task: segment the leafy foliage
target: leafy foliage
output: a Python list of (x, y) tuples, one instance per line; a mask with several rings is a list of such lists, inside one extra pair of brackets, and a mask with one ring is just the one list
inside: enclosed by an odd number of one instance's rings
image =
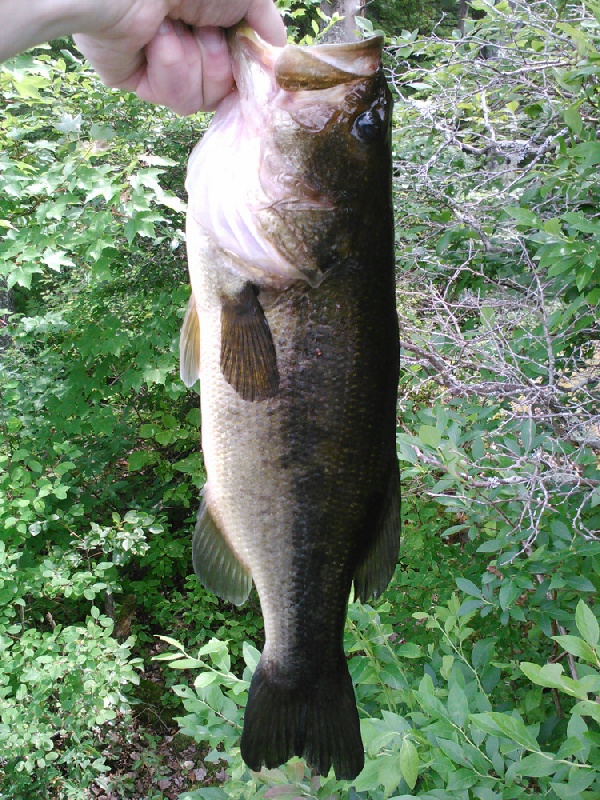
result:
[[(432, 36), (417, 36), (429, 22), (402, 17), (409, 5), (373, 3), (371, 21), (389, 33), (388, 72), (397, 100), (393, 133), (399, 274), (398, 298), (403, 344), (398, 450), (403, 470), (404, 541), (400, 568), (378, 607), (351, 605), (345, 639), (367, 747), (366, 770), (351, 784), (311, 775), (300, 761), (255, 775), (239, 759), (239, 730), (263, 629), (255, 600), (239, 611), (223, 604), (199, 586), (191, 574), (189, 540), (204, 472), (198, 447), (198, 400), (178, 379), (177, 340), (188, 292), (183, 240), (183, 170), (190, 149), (208, 124), (203, 115), (184, 121), (105, 88), (65, 42), (16, 58), (0, 70), (5, 113), (0, 122), (1, 317), (0, 444), (0, 793), (8, 798), (83, 798), (95, 777), (111, 768), (105, 739), (130, 720), (139, 674), (159, 633), (165, 682), (175, 690), (162, 700), (166, 715), (182, 702), (181, 730), (227, 764), (228, 782), (183, 794), (181, 799), (256, 798), (507, 800), (533, 795), (591, 800), (600, 794), (598, 605), (600, 494), (598, 396), (598, 89), (600, 74), (600, 7), (596, 0), (576, 4), (472, 1), (478, 21), (466, 20), (464, 36), (439, 25)], [(319, 26), (318, 2), (280, 2), (297, 37), (312, 42)]]
[[(178, 329), (188, 293), (182, 231), (184, 202), (170, 187), (181, 189), (186, 155), (206, 123), (199, 117), (197, 128), (104, 87), (73, 51), (42, 49), (6, 64), (0, 73), (5, 110), (1, 124), (0, 215), (3, 233), (0, 271), (10, 300), (3, 329), (0, 423), (0, 518), (3, 582), (0, 594), (2, 715), (0, 792), (18, 800), (27, 796), (35, 773), (36, 793), (59, 798), (85, 796), (85, 785), (106, 767), (100, 751), (106, 724), (127, 719), (141, 661), (132, 655), (133, 640), (120, 630), (120, 618), (132, 596), (147, 641), (155, 624), (181, 629), (186, 603), (166, 614), (166, 592), (199, 598), (186, 582), (189, 570), (188, 538), (204, 470), (198, 448), (198, 398), (181, 387), (176, 356)], [(211, 624), (220, 633), (231, 628), (214, 618)], [(98, 614), (100, 603), (114, 619)]]
[[(193, 687), (180, 683), (173, 688), (183, 700), (187, 715), (179, 720), (183, 732), (212, 746), (211, 759), (227, 761), (229, 778), (226, 789), (183, 793), (181, 800), (231, 797), (249, 799), (298, 796), (312, 800), (341, 797), (405, 800), (409, 798), (520, 798), (534, 793), (550, 797), (586, 797), (585, 791), (595, 792), (600, 778), (598, 741), (589, 728), (599, 721), (598, 705), (587, 697), (600, 687), (600, 664), (596, 618), (585, 603), (579, 602), (577, 633), (558, 641), (581, 660), (582, 678), (568, 679), (561, 664), (503, 663), (498, 659), (493, 638), (477, 639), (472, 623), (475, 612), (465, 613), (456, 594), (446, 605), (412, 615), (417, 625), (424, 624), (429, 643), (404, 642), (394, 631), (395, 608), (387, 601), (376, 610), (368, 606), (351, 605), (346, 643), (362, 721), (361, 728), (367, 751), (366, 767), (351, 786), (330, 776), (315, 777), (298, 758), (278, 769), (251, 773), (240, 759), (239, 738), (250, 678), (261, 654), (249, 644), (244, 647), (246, 668), (241, 679), (233, 673), (226, 643), (215, 639), (205, 645), (193, 658), (176, 641), (167, 640), (176, 650), (159, 657), (176, 669), (199, 670)], [(579, 700), (561, 720), (543, 715), (543, 686)], [(511, 708), (511, 695), (520, 680), (519, 671), (531, 681), (520, 690), (518, 708)]]
[(451, 30), (458, 23), (458, 9), (459, 3), (454, 0), (397, 0), (390, 2), (383, 0), (373, 0), (365, 9), (366, 15), (388, 34), (392, 36), (398, 35), (403, 31), (419, 31), (427, 35), (435, 26), (439, 32)]
[[(548, 636), (570, 622), (579, 596), (596, 591), (598, 577), (598, 399), (594, 379), (598, 336), (598, 243), (589, 232), (597, 226), (597, 172), (595, 168), (599, 26), (596, 7), (541, 11), (541, 6), (496, 4), (463, 40), (398, 43), (397, 56), (419, 58), (417, 67), (396, 76), (396, 88), (402, 93), (401, 112), (416, 138), (396, 140), (401, 186), (398, 202), (417, 224), (400, 231), (400, 257), (406, 267), (401, 280), (404, 362), (400, 455), (415, 491), (425, 491), (455, 519), (445, 535), (459, 533), (479, 544), (476, 552), (493, 557), (475, 585), (461, 586), (470, 597), (468, 609), (497, 614), (501, 624), (530, 621)], [(509, 39), (506, 27), (519, 19), (518, 38)], [(406, 191), (414, 175), (421, 198)]]
[[(2, 661), (0, 668), (0, 681), (2, 701), (2, 722), (0, 726), (0, 746), (2, 750), (2, 767), (6, 781), (6, 796), (17, 798), (58, 791), (60, 796), (87, 798), (84, 788), (99, 772), (108, 770), (98, 744), (113, 722), (129, 715), (130, 705), (122, 690), (138, 683), (136, 670), (141, 660), (131, 658), (132, 639), (120, 644), (112, 636), (113, 622), (93, 607), (85, 625), (57, 626), (46, 632), (14, 623), (1, 628)], [(14, 582), (16, 570), (14, 562), (9, 572)], [(0, 570), (4, 565), (1, 560), (6, 551), (0, 548)]]

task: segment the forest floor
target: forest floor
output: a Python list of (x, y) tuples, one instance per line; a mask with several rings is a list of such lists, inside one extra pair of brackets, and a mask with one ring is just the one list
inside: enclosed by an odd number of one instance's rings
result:
[(109, 769), (88, 788), (89, 800), (176, 800), (181, 793), (209, 786), (218, 786), (228, 779), (225, 761), (205, 761), (208, 750), (180, 732), (174, 716), (184, 713), (182, 708), (174, 709), (168, 702), (168, 694), (161, 668), (152, 662), (140, 676), (138, 704), (134, 706), (133, 722), (123, 725), (117, 721), (107, 732), (106, 748), (103, 754)]

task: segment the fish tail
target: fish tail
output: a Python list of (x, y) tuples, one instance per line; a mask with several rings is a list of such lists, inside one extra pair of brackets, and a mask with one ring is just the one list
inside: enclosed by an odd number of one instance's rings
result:
[(337, 779), (354, 779), (364, 767), (364, 749), (360, 734), (359, 722), (353, 686), (345, 660), (341, 662), (339, 673), (326, 679), (321, 678), (312, 686), (300, 686), (288, 680), (283, 680), (261, 659), (251, 682), (245, 715), (241, 746), (242, 757), (251, 770), (258, 771), (263, 765), (273, 769), (295, 755), (302, 757), (321, 775), (327, 775), (332, 765)]

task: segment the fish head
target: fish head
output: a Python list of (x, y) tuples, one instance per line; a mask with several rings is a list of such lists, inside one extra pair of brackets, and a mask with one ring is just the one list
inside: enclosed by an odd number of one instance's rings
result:
[[(214, 122), (191, 162), (187, 185), (191, 196), (197, 189), (193, 174), (203, 177), (205, 197), (191, 209), (211, 236), (246, 265), (259, 285), (280, 288), (300, 280), (317, 287), (331, 269), (344, 262), (363, 245), (368, 224), (390, 213), (391, 147), (390, 143), (392, 100), (381, 66), (382, 36), (350, 43), (301, 47), (289, 44), (280, 49), (267, 44), (249, 27), (241, 24), (229, 37), (237, 89), (218, 108)], [(222, 167), (219, 175), (214, 174), (219, 163)]]

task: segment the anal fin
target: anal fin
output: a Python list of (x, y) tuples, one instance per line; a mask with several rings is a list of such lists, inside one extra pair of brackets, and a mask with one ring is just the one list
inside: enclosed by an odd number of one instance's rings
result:
[(363, 602), (371, 597), (375, 598), (381, 595), (386, 588), (394, 573), (398, 558), (400, 539), (400, 480), (398, 463), (395, 457), (384, 488), (384, 493), (378, 498), (374, 509), (375, 527), (369, 548), (355, 571), (354, 580), (355, 597)]
[(279, 377), (276, 352), (269, 325), (252, 283), (247, 283), (239, 294), (232, 298), (222, 299), (221, 318), (221, 351), (220, 364), (222, 373), (225, 379), (245, 401), (260, 401), (276, 395), (279, 387)]
[(195, 531), (193, 536), (192, 553), (194, 571), (200, 582), (208, 589), (226, 601), (239, 605), (245, 602), (252, 586), (252, 578), (247, 568), (239, 561), (210, 511), (204, 498), (198, 513)]
[(190, 298), (183, 322), (180, 335), (180, 375), (184, 384), (189, 388), (198, 380), (200, 368), (200, 329), (195, 298), (193, 293)]

